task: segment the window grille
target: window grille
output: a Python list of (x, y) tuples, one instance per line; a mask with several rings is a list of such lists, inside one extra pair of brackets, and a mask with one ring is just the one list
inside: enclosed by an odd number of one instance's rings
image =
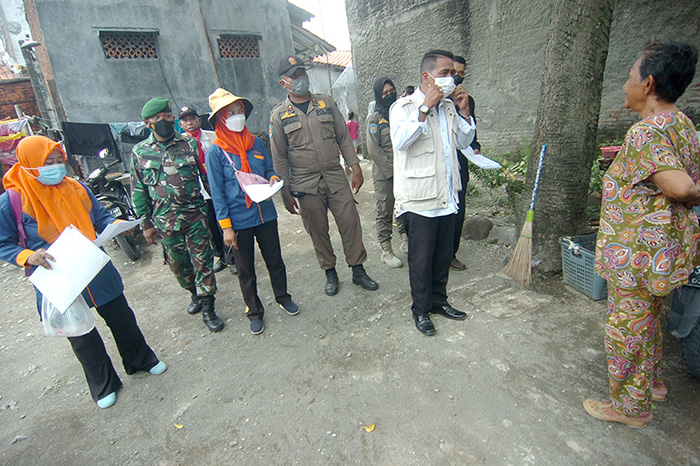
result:
[(218, 45), (221, 58), (259, 58), (258, 38), (254, 36), (232, 35), (220, 35), (218, 39)]
[(158, 58), (156, 46), (156, 33), (144, 32), (113, 32), (101, 31), (100, 37), (105, 55), (107, 59), (113, 58), (118, 59), (153, 58)]

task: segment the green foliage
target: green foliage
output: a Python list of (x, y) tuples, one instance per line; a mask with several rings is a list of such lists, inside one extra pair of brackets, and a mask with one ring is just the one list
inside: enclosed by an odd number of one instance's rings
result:
[(528, 148), (519, 153), (517, 156), (511, 156), (510, 153), (498, 154), (483, 154), (495, 161), (499, 162), (503, 167), (499, 170), (485, 170), (472, 164), (469, 165), (470, 174), (490, 190), (494, 190), (503, 186), (507, 187), (511, 184), (519, 184), (518, 181), (523, 181), (527, 169), (527, 165), (530, 157), (530, 149)]

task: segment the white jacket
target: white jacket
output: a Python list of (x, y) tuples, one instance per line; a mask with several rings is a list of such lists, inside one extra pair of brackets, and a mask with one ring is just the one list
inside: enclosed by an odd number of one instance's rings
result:
[(466, 149), (473, 139), (475, 127), (472, 120), (466, 121), (457, 113), (454, 103), (444, 99), (441, 104), (445, 106), (450, 152), (446, 157), (451, 157), (452, 173), (452, 193), (448, 192), (448, 188), (444, 149), (436, 109), (432, 107), (424, 125), (418, 121), (418, 108), (423, 102), (424, 96), (418, 88), (415, 93), (397, 100), (390, 109), (390, 124), (394, 155), (394, 184), (395, 208), (397, 213), (427, 211), (448, 208), (449, 196), (455, 196), (461, 188), (458, 159), (455, 149)]

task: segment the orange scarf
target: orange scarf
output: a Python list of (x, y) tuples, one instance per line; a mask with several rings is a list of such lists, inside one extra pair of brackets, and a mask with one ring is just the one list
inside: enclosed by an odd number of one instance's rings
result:
[[(215, 133), (217, 138), (212, 142), (227, 152), (239, 156), (241, 160), (241, 171), (247, 173), (251, 173), (251, 169), (247, 157), (247, 152), (253, 148), (255, 142), (255, 138), (248, 130), (247, 126), (240, 132), (236, 132), (229, 130), (226, 126), (227, 106), (219, 110), (216, 116)], [(252, 200), (245, 194), (247, 208), (251, 208)]]
[(3, 181), (5, 189), (12, 189), (20, 193), (22, 200), (22, 211), (37, 221), (39, 236), (49, 243), (53, 243), (67, 226), (73, 224), (89, 239), (94, 240), (96, 236), (93, 224), (90, 217), (92, 202), (85, 188), (74, 179), (66, 177), (55, 186), (44, 185), (37, 180), (38, 172), (37, 167), (43, 166), (50, 153), (56, 149), (61, 152), (65, 163), (65, 154), (59, 143), (43, 136), (30, 136), (21, 140), (16, 149), (18, 161), (4, 176)]

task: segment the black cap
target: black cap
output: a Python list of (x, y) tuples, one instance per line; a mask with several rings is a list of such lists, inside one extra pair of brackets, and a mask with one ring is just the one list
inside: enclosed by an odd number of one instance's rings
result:
[(278, 66), (278, 75), (281, 76), (283, 75), (290, 76), (299, 68), (307, 69), (304, 63), (298, 56), (287, 56), (281, 59)]
[(184, 116), (189, 115), (193, 115), (198, 116), (196, 109), (190, 106), (182, 106), (180, 110), (178, 117), (180, 119)]

